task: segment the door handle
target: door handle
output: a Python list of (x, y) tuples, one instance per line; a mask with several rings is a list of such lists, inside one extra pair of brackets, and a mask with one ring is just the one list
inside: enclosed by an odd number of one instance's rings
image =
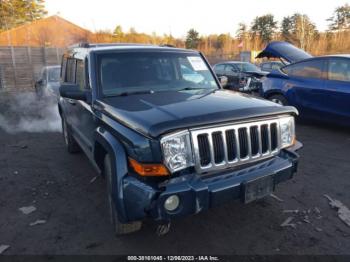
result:
[(69, 102), (67, 103), (70, 103), (72, 105), (76, 105), (76, 104), (75, 100), (71, 99), (66, 100)]

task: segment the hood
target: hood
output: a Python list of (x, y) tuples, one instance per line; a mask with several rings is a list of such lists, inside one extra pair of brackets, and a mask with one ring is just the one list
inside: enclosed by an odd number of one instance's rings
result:
[(289, 63), (293, 63), (313, 57), (311, 55), (303, 50), (298, 48), (291, 44), (287, 42), (279, 42), (275, 41), (277, 42), (272, 42), (267, 45), (263, 51), (258, 54), (256, 58), (281, 58), (285, 60)]
[(147, 136), (155, 138), (163, 134), (179, 130), (188, 128), (234, 121), (271, 115), (287, 113), (297, 114), (296, 108), (290, 107), (284, 107), (272, 102), (228, 90), (220, 89), (214, 92), (202, 91), (192, 91), (180, 92), (176, 91), (158, 92), (151, 94), (134, 95), (105, 98), (96, 102), (102, 113), (123, 124)]

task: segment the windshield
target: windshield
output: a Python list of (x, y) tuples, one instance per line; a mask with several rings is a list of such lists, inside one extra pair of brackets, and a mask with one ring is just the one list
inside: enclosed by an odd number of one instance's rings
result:
[(160, 91), (200, 89), (217, 89), (219, 88), (211, 72), (201, 57), (197, 54), (181, 52), (161, 52), (130, 52), (101, 54), (98, 56), (99, 76), (100, 83), (104, 95), (108, 96), (119, 95), (127, 93), (150, 91), (155, 92)]
[(260, 68), (259, 68), (253, 64), (249, 63), (240, 63), (235, 65), (241, 70), (239, 71), (246, 72), (259, 72), (261, 71)]
[(48, 81), (51, 82), (56, 82), (60, 81), (60, 69), (59, 67), (57, 68), (50, 68), (48, 72), (49, 72), (48, 77)]

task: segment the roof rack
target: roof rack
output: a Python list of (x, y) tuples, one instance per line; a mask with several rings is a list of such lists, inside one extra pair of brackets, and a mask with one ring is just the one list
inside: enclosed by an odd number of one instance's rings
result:
[(118, 46), (153, 46), (150, 44), (132, 43), (94, 43), (82, 42), (80, 43), (74, 44), (69, 47), (72, 48), (88, 48), (101, 47)]
[[(94, 43), (83, 42), (75, 44), (74, 44), (69, 47), (70, 48), (86, 48), (103, 47), (122, 46), (157, 46), (155, 45), (150, 44), (134, 43)], [(158, 46), (163, 47), (170, 47), (175, 48), (175, 46), (174, 45), (166, 44), (161, 44)]]

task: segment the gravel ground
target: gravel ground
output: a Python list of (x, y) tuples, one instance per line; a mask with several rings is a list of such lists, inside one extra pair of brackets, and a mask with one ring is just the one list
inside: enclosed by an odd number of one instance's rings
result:
[[(156, 235), (156, 225), (151, 221), (146, 221), (141, 231), (131, 235), (120, 237), (114, 236), (108, 219), (104, 181), (100, 177), (94, 179), (96, 175), (88, 160), (83, 154), (71, 155), (66, 152), (59, 128), (59, 119), (52, 115), (53, 107), (42, 102), (38, 103), (25, 95), (14, 97), (0, 92), (0, 245), (11, 245), (3, 254), (176, 254), (293, 254), (350, 254), (350, 228), (338, 218), (337, 211), (331, 208), (324, 194), (340, 201), (350, 208), (350, 131), (319, 125), (297, 124), (298, 139), (303, 142), (299, 170), (294, 179), (279, 186), (275, 193), (283, 202), (272, 197), (247, 205), (233, 203), (196, 215), (173, 221), (170, 233), (160, 237)], [(18, 208), (32, 205), (36, 207), (35, 211), (27, 215), (23, 214)], [(283, 227), (279, 226), (289, 217), (293, 217), (292, 226)], [(28, 129), (22, 121), (30, 122), (41, 127)], [(38, 220), (45, 220), (45, 224), (29, 225)], [(286, 213), (285, 210), (298, 210), (298, 213)], [(32, 119), (32, 115), (40, 117)]]

